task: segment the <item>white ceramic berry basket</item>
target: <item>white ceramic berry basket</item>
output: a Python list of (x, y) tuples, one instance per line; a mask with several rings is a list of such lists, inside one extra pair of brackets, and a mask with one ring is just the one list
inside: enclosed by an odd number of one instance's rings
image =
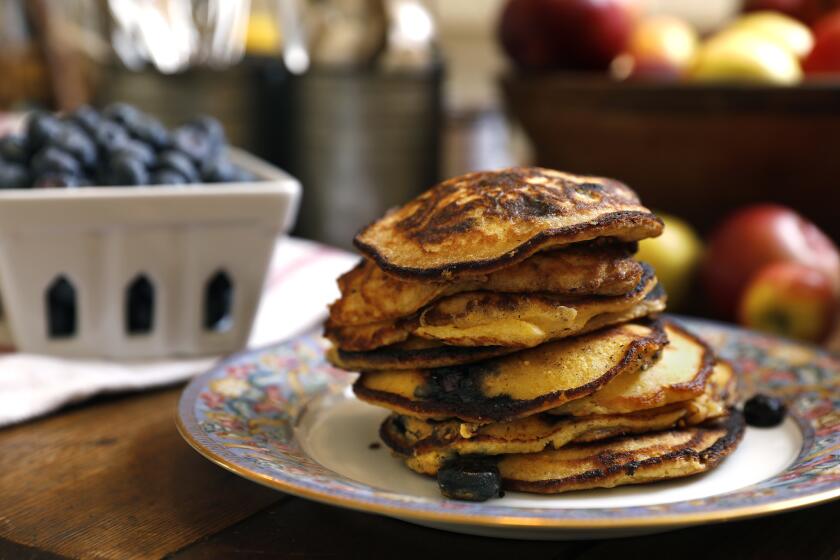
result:
[(231, 161), (256, 176), (257, 181), (242, 183), (145, 187), (103, 187), (67, 189), (0, 191), (0, 291), (3, 303), (3, 327), (11, 344), (23, 352), (68, 356), (143, 359), (228, 353), (243, 347), (247, 341), (276, 239), (292, 227), (302, 191), (297, 179), (242, 151), (230, 150)]

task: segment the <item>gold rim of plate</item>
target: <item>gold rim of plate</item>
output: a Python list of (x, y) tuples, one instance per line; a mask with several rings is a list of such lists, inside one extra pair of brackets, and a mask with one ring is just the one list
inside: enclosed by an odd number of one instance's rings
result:
[(191, 447), (210, 461), (235, 474), (273, 489), (326, 504), (369, 513), (376, 513), (394, 517), (442, 523), (450, 523), (491, 527), (521, 527), (556, 529), (592, 529), (615, 528), (632, 529), (690, 525), (707, 522), (741, 520), (784, 511), (790, 511), (827, 502), (840, 496), (840, 486), (830, 490), (806, 496), (785, 499), (767, 504), (703, 512), (651, 517), (605, 518), (597, 519), (555, 519), (539, 517), (478, 515), (418, 510), (411, 508), (364, 502), (350, 498), (339, 497), (297, 486), (245, 468), (220, 456), (200, 443), (185, 426), (181, 415), (176, 415), (176, 424), (178, 431)]

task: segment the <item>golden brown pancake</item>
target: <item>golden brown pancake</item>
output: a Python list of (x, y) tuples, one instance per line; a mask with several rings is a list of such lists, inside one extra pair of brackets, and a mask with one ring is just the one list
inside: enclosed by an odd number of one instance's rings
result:
[[(591, 432), (598, 433), (592, 440), (604, 439), (617, 435), (648, 432), (672, 427), (687, 414), (687, 409), (679, 404), (668, 407), (624, 415), (601, 415), (589, 417), (559, 417), (546, 414), (538, 414), (510, 422), (484, 425), (473, 438), (463, 438), (457, 431), (458, 422), (451, 421), (438, 425), (409, 417), (393, 415), (386, 419), (380, 430), (381, 439), (393, 450), (402, 456), (409, 468), (422, 474), (435, 475), (441, 466), (456, 455), (494, 455), (520, 453), (534, 453), (549, 449), (557, 449)], [(413, 445), (408, 444), (411, 440), (421, 437), (426, 432), (416, 429), (420, 426), (433, 429), (428, 436)], [(405, 430), (411, 437), (407, 438), (399, 432)]]
[(702, 395), (715, 363), (715, 355), (705, 342), (673, 322), (667, 322), (665, 328), (669, 341), (659, 361), (650, 368), (627, 373), (617, 377), (596, 393), (561, 406), (551, 412), (579, 416), (622, 413), (664, 406), (671, 403), (689, 400)]
[(641, 317), (664, 310), (666, 297), (663, 290), (658, 291), (655, 297), (647, 298), (659, 286), (651, 268), (646, 265), (645, 274), (634, 290), (621, 296), (592, 296), (572, 299), (568, 297), (540, 293), (508, 294), (492, 292), (470, 292), (449, 297), (431, 305), (420, 314), (418, 326), (412, 332), (418, 336), (460, 346), (502, 346), (528, 348), (553, 340), (567, 337), (609, 324)]
[(330, 318), (325, 325), (325, 336), (342, 350), (363, 351), (403, 342), (413, 335), (457, 346), (500, 346), (522, 348), (532, 347), (547, 341), (590, 331), (603, 326), (646, 316), (664, 309), (666, 297), (649, 266), (644, 265), (645, 273), (633, 291), (620, 296), (592, 296), (575, 298), (541, 293), (526, 293), (512, 294), (480, 291), (463, 293), (441, 299), (413, 316), (363, 325), (349, 326), (336, 325)]
[(412, 336), (403, 342), (378, 348), (370, 351), (346, 351), (333, 346), (327, 351), (327, 360), (337, 367), (352, 371), (372, 371), (402, 369), (425, 369), (463, 365), (516, 352), (518, 348), (507, 348), (498, 346), (474, 347), (462, 347), (447, 345), (434, 341)]
[(354, 239), (355, 245), (383, 269), (401, 277), (430, 280), (452, 278), (459, 275), (491, 272), (523, 260), (536, 252), (573, 243), (607, 237), (630, 242), (659, 235), (663, 226), (662, 221), (640, 203), (635, 193), (624, 184), (611, 179), (575, 175), (542, 168), (517, 167), (492, 171), (471, 173), (442, 182), (403, 206), (392, 211), (363, 229)]
[(602, 329), (594, 333), (554, 342), (506, 356), (468, 365), (427, 370), (393, 370), (362, 373), (354, 385), (354, 392), (361, 400), (404, 414), (427, 419), (457, 418), (469, 422), (486, 423), (510, 420), (553, 408), (563, 403), (592, 394), (619, 374), (637, 371), (654, 363), (667, 341), (661, 322), (649, 321), (644, 323), (628, 323)]
[(695, 399), (652, 409), (629, 413), (586, 416), (558, 416), (542, 413), (515, 420), (484, 425), (464, 424), (456, 420), (438, 421), (427, 421), (412, 417), (393, 414), (384, 421), (380, 430), (381, 438), (390, 448), (403, 457), (411, 469), (426, 474), (434, 475), (445, 462), (458, 455), (490, 455), (539, 452), (548, 449), (557, 449), (572, 442), (594, 441), (627, 434), (648, 432), (680, 426), (693, 425), (724, 415), (732, 401), (731, 385), (734, 380), (734, 373), (728, 364), (721, 362), (716, 367), (703, 395)]
[(689, 412), (685, 419), (686, 424), (697, 424), (707, 418), (713, 418), (721, 415), (735, 404), (737, 397), (737, 377), (731, 364), (723, 360), (718, 360), (714, 367), (712, 372), (708, 379), (704, 392), (699, 396), (690, 400), (677, 403), (688, 407)]
[[(403, 342), (381, 347), (370, 351), (354, 351), (331, 347), (327, 353), (328, 360), (337, 367), (353, 371), (371, 371), (395, 369), (424, 369), (462, 365), (512, 353), (521, 349), (514, 347), (492, 346), (478, 346), (464, 347), (448, 345), (437, 341), (424, 339), (413, 335)], [(657, 286), (641, 303), (624, 313), (607, 313), (594, 317), (579, 334), (584, 334), (606, 326), (632, 320), (650, 315), (663, 309), (665, 300), (664, 291)]]
[(576, 444), (537, 453), (501, 455), (497, 464), (505, 489), (535, 493), (554, 494), (575, 490), (612, 487), (685, 477), (711, 470), (736, 448), (743, 436), (744, 422), (741, 413), (733, 409), (729, 415), (700, 425), (641, 435), (634, 435), (592, 443)]
[(340, 349), (351, 351), (367, 351), (404, 342), (410, 339), (419, 326), (419, 313), (415, 315), (394, 320), (387, 320), (361, 325), (342, 326), (337, 324), (329, 317), (324, 326), (324, 336)]
[(579, 244), (566, 249), (537, 254), (519, 263), (495, 272), (474, 275), (450, 281), (422, 281), (400, 278), (385, 272), (373, 262), (365, 259), (338, 279), (341, 297), (330, 306), (330, 318), (334, 324), (343, 326), (368, 324), (410, 316), (434, 301), (454, 294), (479, 290), (510, 293), (537, 292), (571, 295), (620, 295), (630, 292), (641, 280), (643, 267), (631, 257), (634, 247), (630, 245)]

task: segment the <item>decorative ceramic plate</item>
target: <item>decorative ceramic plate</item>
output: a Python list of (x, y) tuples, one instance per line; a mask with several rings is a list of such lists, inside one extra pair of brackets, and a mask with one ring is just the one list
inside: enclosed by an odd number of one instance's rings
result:
[(234, 356), (188, 384), (179, 403), (179, 429), (186, 440), (205, 457), (240, 476), (285, 492), (329, 504), (387, 515), (415, 523), (466, 533), (505, 537), (569, 539), (648, 533), (696, 524), (752, 517), (817, 504), (840, 496), (840, 358), (805, 345), (707, 322), (683, 320), (740, 368), (742, 395), (760, 390), (785, 397), (791, 411), (783, 425), (764, 429), (748, 427), (740, 447), (715, 470), (707, 474), (669, 482), (544, 496), (509, 492), (502, 498), (482, 503), (459, 502), (440, 497), (435, 480), (411, 472), (378, 443), (378, 427), (387, 412), (355, 400), (350, 387), (355, 375), (330, 367), (324, 360), (325, 341), (313, 333), (282, 344)]

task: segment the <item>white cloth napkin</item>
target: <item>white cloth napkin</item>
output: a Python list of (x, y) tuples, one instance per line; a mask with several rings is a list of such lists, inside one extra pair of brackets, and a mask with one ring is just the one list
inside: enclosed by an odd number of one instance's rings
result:
[[(80, 360), (19, 353), (0, 354), (0, 426), (20, 422), (55, 410), (65, 405), (102, 393), (145, 389), (181, 381), (208, 369), (218, 360), (219, 356), (196, 359), (125, 363), (101, 360)], [(335, 278), (358, 262), (359, 256), (301, 239), (285, 238), (277, 243), (248, 346), (255, 347), (287, 339), (315, 327), (326, 317), (326, 305), (338, 296)]]

